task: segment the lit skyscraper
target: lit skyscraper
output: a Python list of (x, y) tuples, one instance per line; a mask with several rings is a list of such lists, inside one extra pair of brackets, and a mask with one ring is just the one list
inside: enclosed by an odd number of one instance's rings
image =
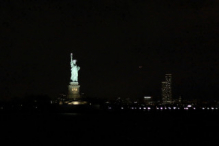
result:
[(161, 87), (162, 93), (162, 100), (163, 104), (173, 103), (172, 102), (172, 86), (171, 88), (172, 84), (171, 86), (172, 78), (172, 74), (166, 74), (165, 77), (165, 81), (162, 82), (162, 89)]
[(167, 98), (166, 93), (166, 82), (164, 81), (163, 80), (161, 89), (162, 93), (161, 92), (162, 96), (162, 101), (164, 104), (164, 100), (165, 102)]

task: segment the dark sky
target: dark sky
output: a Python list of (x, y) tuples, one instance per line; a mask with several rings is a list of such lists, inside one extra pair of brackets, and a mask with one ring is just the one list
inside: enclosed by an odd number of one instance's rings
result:
[(161, 81), (163, 81), (166, 73), (172, 73), (173, 78), (172, 80), (174, 97), (193, 98), (218, 98), (219, 91), (217, 87), (219, 80), (218, 58), (219, 36), (219, 0), (161, 0), (138, 0), (98, 0), (85, 2), (68, 0), (64, 1), (36, 0), (18, 0), (14, 1), (6, 0), (0, 1), (0, 46), (1, 50), (0, 65), (0, 84), (1, 98), (16, 96), (22, 96), (30, 94), (47, 94), (53, 97), (57, 96), (60, 92), (67, 92), (67, 86), (70, 80), (70, 53), (73, 52), (73, 57), (77, 60), (77, 64), (82, 68), (79, 72), (79, 83), (81, 86), (81, 92), (89, 96), (106, 97), (140, 97), (146, 95), (150, 95), (156, 97), (160, 97), (161, 91)]

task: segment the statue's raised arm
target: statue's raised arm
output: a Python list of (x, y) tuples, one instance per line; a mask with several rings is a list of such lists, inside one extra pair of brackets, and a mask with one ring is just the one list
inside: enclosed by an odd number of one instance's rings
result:
[(73, 53), (70, 54), (70, 60), (71, 58), (70, 62), (71, 68), (73, 64)]

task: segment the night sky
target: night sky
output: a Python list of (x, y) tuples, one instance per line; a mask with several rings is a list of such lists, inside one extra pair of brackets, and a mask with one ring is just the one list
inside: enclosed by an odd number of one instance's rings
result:
[(67, 86), (70, 81), (70, 53), (73, 52), (73, 58), (77, 59), (77, 63), (81, 68), (79, 72), (79, 83), (81, 86), (81, 92), (88, 96), (104, 98), (127, 97), (133, 98), (148, 95), (158, 98), (161, 96), (161, 81), (163, 81), (166, 73), (172, 73), (173, 96), (177, 99), (180, 95), (185, 99), (197, 98), (200, 99), (218, 99), (219, 66), (219, 38), (219, 1), (217, 0), (147, 0), (113, 0), (77, 1), (67, 0), (63, 1), (37, 0), (18, 0), (14, 1), (6, 0), (0, 0), (0, 48), (1, 52), (0, 63), (0, 88), (1, 98), (7, 98), (15, 96), (23, 96), (33, 94), (46, 94), (54, 98), (61, 93), (67, 93)]

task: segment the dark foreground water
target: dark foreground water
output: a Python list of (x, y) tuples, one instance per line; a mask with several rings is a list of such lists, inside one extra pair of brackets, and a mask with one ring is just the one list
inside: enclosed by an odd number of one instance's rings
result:
[(169, 112), (125, 113), (91, 113), (87, 114), (85, 113), (77, 114), (79, 113), (54, 113), (40, 114), (35, 113), (30, 114), (24, 113), (4, 114), (0, 114), (1, 120), (0, 126), (1, 130), (1, 143), (6, 142), (8, 146), (11, 143), (15, 144), (36, 145), (79, 145), (166, 145), (164, 144), (173, 145), (197, 145), (201, 144), (208, 145), (213, 145), (219, 138), (219, 116), (218, 112), (190, 112)]

